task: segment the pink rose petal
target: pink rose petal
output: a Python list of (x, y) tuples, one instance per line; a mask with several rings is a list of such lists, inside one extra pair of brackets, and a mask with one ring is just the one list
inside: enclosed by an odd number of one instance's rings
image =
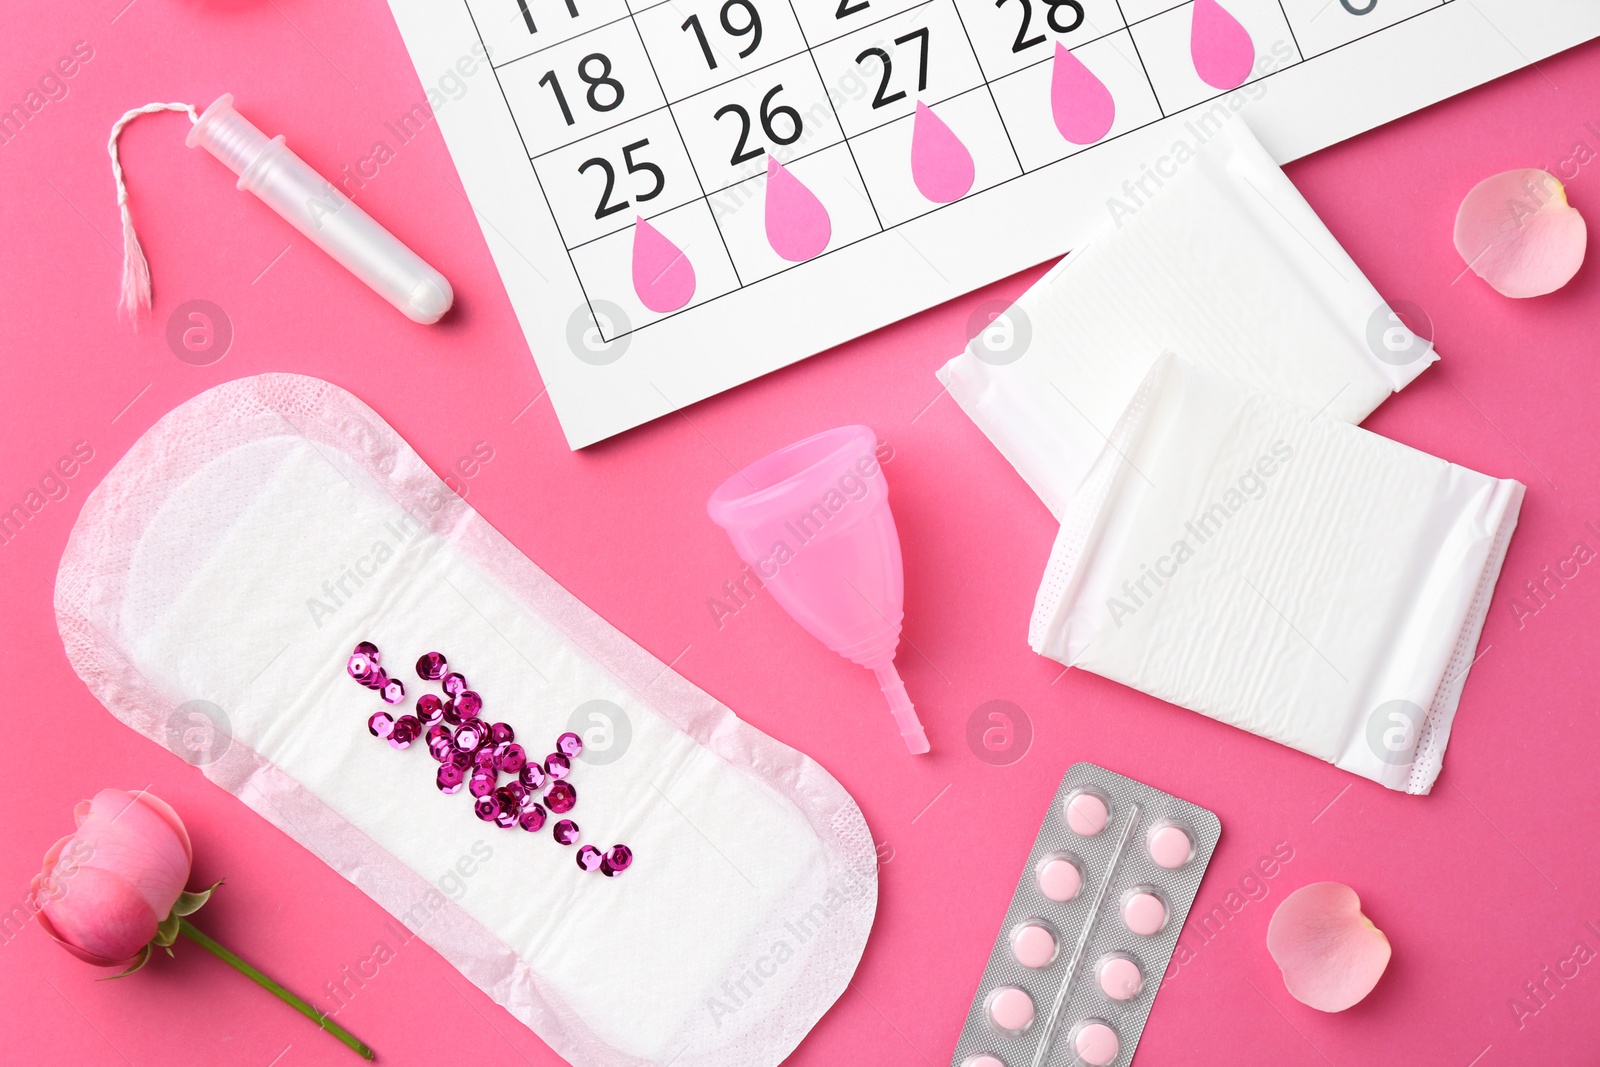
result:
[(1279, 905), (1268, 925), (1267, 949), (1281, 969), (1287, 990), (1299, 1001), (1323, 1012), (1343, 1011), (1364, 999), (1382, 977), (1392, 952), (1387, 938), (1361, 913), (1359, 896), (1349, 887), (1332, 881), (1311, 884), (1294, 891)]
[(1564, 286), (1578, 270), (1586, 253), (1587, 227), (1581, 214), (1568, 204), (1562, 184), (1545, 170), (1521, 169), (1500, 173), (1477, 184), (1462, 201), (1454, 225), (1455, 248), (1477, 274), (1503, 296), (1522, 298), (1544, 295)]

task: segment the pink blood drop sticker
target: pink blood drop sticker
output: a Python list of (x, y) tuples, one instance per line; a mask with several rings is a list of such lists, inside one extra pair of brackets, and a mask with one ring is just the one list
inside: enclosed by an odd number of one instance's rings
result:
[(831, 221), (826, 208), (813, 192), (769, 153), (765, 202), (765, 232), (770, 245), (779, 256), (791, 262), (801, 262), (816, 256), (826, 249), (831, 236)]
[(660, 313), (675, 311), (687, 304), (693, 296), (696, 282), (694, 269), (686, 254), (642, 217), (637, 216), (632, 257), (632, 280), (637, 295), (647, 309)]
[(1070, 51), (1058, 41), (1055, 48), (1051, 85), (1051, 108), (1056, 127), (1067, 141), (1080, 145), (1092, 144), (1108, 134), (1115, 117), (1115, 104), (1111, 93), (1102, 81)]
[(1192, 16), (1190, 50), (1196, 73), (1210, 86), (1220, 89), (1232, 89), (1242, 84), (1250, 75), (1255, 57), (1255, 48), (1248, 32), (1217, 0), (1195, 0)]
[(911, 151), (911, 169), (914, 182), (923, 196), (937, 203), (948, 203), (959, 199), (971, 189), (975, 174), (974, 160), (967, 148), (943, 120), (924, 104), (918, 101), (914, 117)]

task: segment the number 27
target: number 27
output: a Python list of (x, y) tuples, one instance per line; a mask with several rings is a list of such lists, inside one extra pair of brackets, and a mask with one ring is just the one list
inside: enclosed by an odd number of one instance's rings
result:
[[(882, 65), (880, 82), (871, 104), (874, 110), (906, 98), (905, 89), (886, 96), (892, 72), (892, 59), (887, 51), (878, 47), (870, 47), (856, 56), (856, 62), (859, 66), (869, 57), (876, 57)], [(920, 61), (917, 85), (918, 92), (926, 91), (927, 86), (929, 48), (931, 33), (929, 28), (923, 27), (895, 39), (894, 43), (898, 46), (920, 39)]]

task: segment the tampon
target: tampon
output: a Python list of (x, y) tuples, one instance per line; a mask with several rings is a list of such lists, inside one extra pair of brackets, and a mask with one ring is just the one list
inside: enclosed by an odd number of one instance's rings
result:
[(453, 304), (453, 291), (448, 281), (288, 148), (283, 135), (271, 139), (233, 108), (233, 94), (223, 94), (203, 112), (186, 137), (188, 147), (202, 146), (238, 176), (237, 189), (251, 192), (410, 319), (427, 325), (438, 321)]

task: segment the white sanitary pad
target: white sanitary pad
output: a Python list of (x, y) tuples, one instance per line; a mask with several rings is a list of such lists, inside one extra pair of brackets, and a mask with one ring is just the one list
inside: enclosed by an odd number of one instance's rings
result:
[[(141, 438), (86, 502), (61, 563), (55, 606), (70, 661), (97, 697), (126, 724), (177, 752), (371, 896), (573, 1064), (753, 1067), (781, 1062), (845, 988), (863, 949), (876, 908), (876, 855), (860, 810), (838, 783), (812, 760), (755, 730), (592, 613), (522, 555), (457, 496), (375, 412), (343, 390), (312, 378), (275, 374), (226, 383), (174, 409)], [(617, 878), (582, 871), (549, 831), (503, 829), (475, 818), (471, 796), (441, 794), (424, 743), (399, 752), (367, 733), (367, 716), (387, 706), (346, 674), (346, 659), (358, 641), (375, 642), (390, 673), (407, 684), (406, 710), (428, 686), (410, 667), (424, 651), (441, 651), (483, 697), (485, 718), (509, 722), (537, 760), (583, 709), (606, 708), (612, 734), (604, 758), (573, 763), (583, 842), (632, 846), (634, 864)], [(186, 731), (207, 718), (223, 735), (198, 759)]]
[(1150, 371), (1066, 510), (1034, 612), (1029, 641), (1041, 653), (1298, 749), (1395, 789), (1426, 794), (1439, 772), (1451, 724), (1523, 495), (1523, 485), (1467, 470), (1278, 397), (1260, 393), (1167, 355)]
[(1197, 149), (1181, 143), (1165, 161), (1176, 160), (1174, 174), (1147, 171), (1117, 195), (1110, 221), (1057, 265), (938, 372), (951, 394), (1058, 518), (1145, 374), (1164, 351), (1176, 352), (1195, 364), (1355, 424), (1437, 358), (1430, 345), (1401, 322), (1246, 128), (1238, 119)]

